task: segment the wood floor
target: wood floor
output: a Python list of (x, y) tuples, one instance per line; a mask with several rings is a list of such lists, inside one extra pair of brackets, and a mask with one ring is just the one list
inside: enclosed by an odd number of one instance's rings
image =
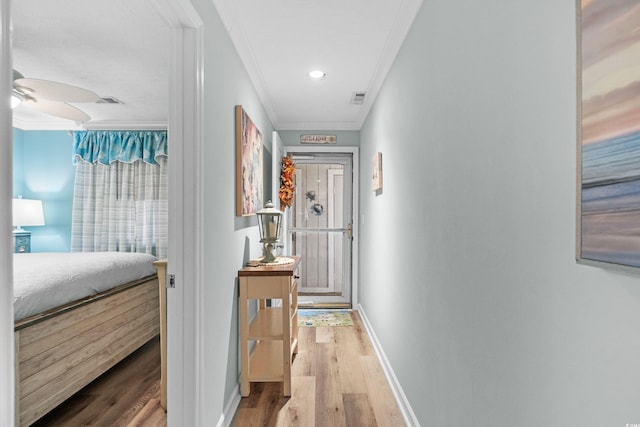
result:
[[(374, 350), (357, 312), (352, 312), (354, 327), (302, 327), (299, 331), (299, 351), (292, 366), (292, 398), (282, 397), (282, 383), (255, 383), (251, 385), (251, 396), (242, 399), (231, 424), (235, 427), (265, 426), (302, 427), (396, 427), (405, 425), (401, 414)], [(159, 389), (160, 369), (158, 340), (153, 340), (36, 423), (34, 427), (53, 426), (137, 426), (166, 427), (166, 415), (159, 404)]]
[(299, 332), (299, 351), (292, 366), (292, 398), (282, 397), (282, 383), (252, 383), (250, 396), (242, 399), (231, 425), (237, 427), (261, 426), (340, 427), (406, 426), (374, 350), (357, 312), (352, 312), (354, 327), (300, 327)]
[(113, 426), (124, 427), (142, 426), (157, 427), (166, 426), (166, 414), (160, 406), (159, 382), (160, 378), (160, 344), (158, 339), (153, 339), (98, 379), (93, 382), (34, 424), (33, 427), (56, 426), (65, 427), (74, 426)]

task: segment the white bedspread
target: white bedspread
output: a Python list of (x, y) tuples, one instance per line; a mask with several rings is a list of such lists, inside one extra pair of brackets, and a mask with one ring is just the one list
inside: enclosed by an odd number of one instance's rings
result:
[(156, 258), (150, 255), (138, 253), (95, 252), (91, 253), (24, 253), (14, 254), (14, 306), (15, 320), (19, 320), (47, 310), (109, 289), (116, 286), (154, 274), (156, 270), (152, 263)]

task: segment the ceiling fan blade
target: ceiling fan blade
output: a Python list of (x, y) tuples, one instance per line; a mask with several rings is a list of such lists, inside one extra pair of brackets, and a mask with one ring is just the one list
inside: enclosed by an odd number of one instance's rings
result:
[(79, 109), (66, 103), (62, 102), (50, 101), (42, 99), (37, 100), (27, 100), (23, 102), (24, 105), (47, 114), (77, 122), (85, 122), (91, 120), (90, 116)]
[(29, 96), (39, 99), (43, 99), (51, 101), (79, 103), (90, 102), (96, 102), (101, 98), (95, 93), (86, 89), (58, 82), (47, 80), (27, 78), (14, 79), (14, 87), (19, 91)]

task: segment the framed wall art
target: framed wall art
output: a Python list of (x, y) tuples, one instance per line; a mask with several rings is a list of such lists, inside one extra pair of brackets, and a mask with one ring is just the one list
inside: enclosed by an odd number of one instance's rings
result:
[(627, 266), (640, 267), (640, 31), (640, 11), (637, 0), (577, 0), (578, 52), (578, 120), (577, 233), (576, 256), (579, 261), (603, 262)]
[(382, 152), (378, 152), (373, 156), (372, 169), (372, 187), (373, 191), (381, 191), (383, 187), (383, 183), (382, 160)]
[(252, 215), (263, 207), (263, 149), (262, 134), (240, 104), (235, 107), (236, 149), (236, 216), (247, 216)]
[(300, 142), (303, 144), (337, 144), (337, 135), (309, 135), (305, 134), (300, 136)]

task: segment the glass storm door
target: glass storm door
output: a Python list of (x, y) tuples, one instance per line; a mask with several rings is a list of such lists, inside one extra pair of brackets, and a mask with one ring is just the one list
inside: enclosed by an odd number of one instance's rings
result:
[(301, 256), (301, 281), (299, 287), (299, 305), (304, 306), (351, 306), (352, 220), (352, 154), (312, 154), (307, 153), (296, 155), (294, 151), (293, 156), (295, 164), (295, 199), (288, 217), (289, 248), (292, 254)]

